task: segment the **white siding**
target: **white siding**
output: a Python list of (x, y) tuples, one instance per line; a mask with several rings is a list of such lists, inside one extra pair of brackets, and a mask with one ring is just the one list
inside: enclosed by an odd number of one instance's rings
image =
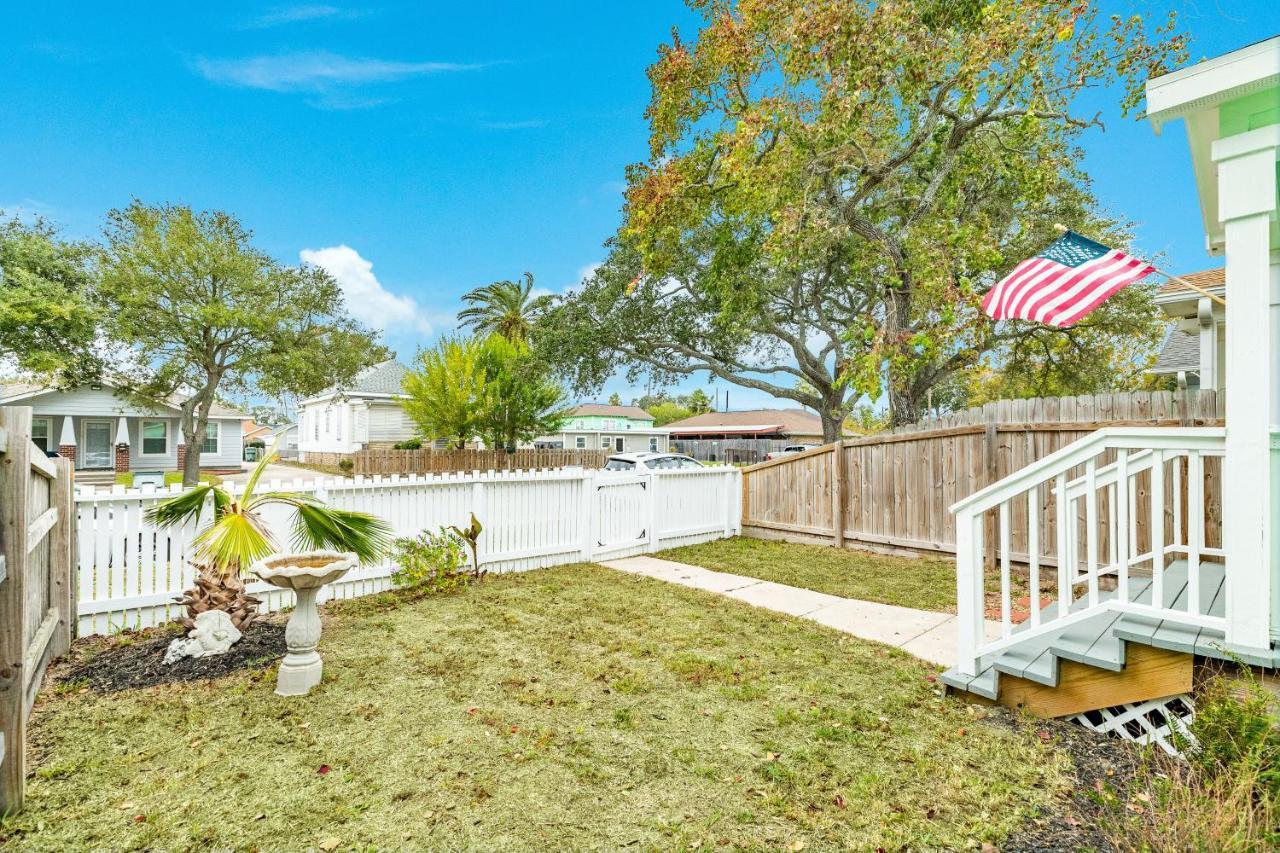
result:
[(110, 388), (96, 390), (85, 388), (68, 391), (51, 391), (19, 401), (15, 401), (14, 405), (31, 406), (34, 414), (83, 415), (100, 417), (126, 415), (149, 415), (172, 416), (176, 410), (166, 407), (160, 407), (154, 410), (137, 407), (117, 397)]
[(372, 444), (402, 441), (416, 436), (418, 432), (415, 424), (399, 404), (391, 403), (375, 403), (370, 406), (368, 413), (368, 442)]

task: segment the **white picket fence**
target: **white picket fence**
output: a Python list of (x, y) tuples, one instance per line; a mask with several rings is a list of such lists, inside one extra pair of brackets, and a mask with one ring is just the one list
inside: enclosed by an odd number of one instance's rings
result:
[[(576, 469), (340, 479), (310, 482), (274, 482), (258, 487), (316, 493), (332, 506), (368, 512), (388, 520), (397, 536), (410, 536), (445, 525), (465, 525), (473, 512), (485, 528), (479, 543), (480, 562), (490, 572), (520, 571), (573, 562), (614, 558), (731, 536), (740, 532), (741, 475), (736, 468), (633, 474)], [(188, 560), (197, 524), (160, 530), (144, 520), (146, 508), (181, 490), (175, 485), (167, 490), (143, 489), (96, 492), (86, 488), (77, 493), (79, 634), (106, 633), (161, 624), (181, 614), (173, 599), (193, 582), (193, 569)], [(328, 597), (350, 598), (389, 589), (393, 565), (389, 561), (362, 567), (328, 589)], [(289, 548), (292, 515), (286, 507), (268, 506), (263, 514), (281, 549)], [(269, 611), (292, 605), (293, 594), (256, 582), (249, 587)]]

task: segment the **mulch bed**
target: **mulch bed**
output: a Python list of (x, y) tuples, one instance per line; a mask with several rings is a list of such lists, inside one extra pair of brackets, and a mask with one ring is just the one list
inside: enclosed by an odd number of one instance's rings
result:
[(224, 654), (201, 658), (185, 658), (167, 666), (162, 661), (171, 640), (182, 635), (173, 631), (143, 632), (124, 640), (113, 638), (73, 652), (74, 660), (58, 674), (57, 679), (62, 684), (81, 683), (96, 691), (106, 693), (165, 684), (215, 678), (248, 669), (265, 669), (281, 659), (286, 652), (285, 629), (282, 623), (260, 619)]
[(1127, 800), (1127, 790), (1143, 763), (1142, 748), (1121, 739), (1092, 732), (1076, 724), (1063, 720), (1037, 720), (1004, 709), (990, 708), (988, 720), (1019, 730), (1034, 729), (1038, 736), (1069, 755), (1072, 765), (1069, 792), (1042, 814), (1032, 819), (1010, 836), (1000, 848), (1003, 853), (1038, 851), (1045, 853), (1073, 853), (1080, 850), (1110, 851), (1114, 849), (1103, 830), (1103, 826), (1116, 820), (1115, 803)]

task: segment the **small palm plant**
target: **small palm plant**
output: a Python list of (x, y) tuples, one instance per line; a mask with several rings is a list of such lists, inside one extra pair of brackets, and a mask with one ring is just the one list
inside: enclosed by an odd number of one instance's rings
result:
[(180, 621), (189, 628), (194, 626), (194, 617), (204, 611), (218, 609), (227, 611), (239, 630), (245, 630), (255, 617), (258, 600), (247, 594), (240, 574), (255, 562), (276, 552), (278, 547), (260, 512), (271, 503), (292, 507), (295, 513), (291, 546), (300, 550), (325, 548), (354, 553), (363, 562), (377, 561), (390, 543), (392, 530), (385, 521), (366, 513), (329, 507), (311, 494), (287, 491), (255, 492), (266, 466), (278, 457), (270, 451), (256, 465), (241, 495), (235, 496), (220, 487), (203, 483), (181, 494), (153, 505), (146, 513), (147, 520), (161, 527), (178, 526), (197, 519), (212, 498), (213, 521), (194, 538), (195, 585), (178, 602), (187, 605), (187, 617)]

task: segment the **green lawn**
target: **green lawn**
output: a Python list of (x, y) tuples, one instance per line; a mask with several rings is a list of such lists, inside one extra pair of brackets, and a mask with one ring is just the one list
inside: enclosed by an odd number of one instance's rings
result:
[(981, 719), (982, 712), (942, 697), (924, 665), (903, 653), (713, 595), (585, 564), (486, 579), (477, 589), (380, 609), (369, 599), (347, 602), (326, 618), (324, 683), (305, 698), (275, 697), (273, 671), (101, 696), (74, 685), (48, 686), (34, 713), (34, 773), (25, 812), (0, 824), (0, 845), (19, 849), (118, 848), (385, 848), (403, 846), (494, 849), (749, 847), (759, 849), (961, 848), (999, 839), (1063, 787), (1067, 762), (1036, 738)]
[(956, 593), (954, 559), (942, 559), (888, 556), (857, 550), (738, 537), (664, 551), (657, 556), (718, 571), (752, 577), (840, 596), (921, 609), (954, 612)]

